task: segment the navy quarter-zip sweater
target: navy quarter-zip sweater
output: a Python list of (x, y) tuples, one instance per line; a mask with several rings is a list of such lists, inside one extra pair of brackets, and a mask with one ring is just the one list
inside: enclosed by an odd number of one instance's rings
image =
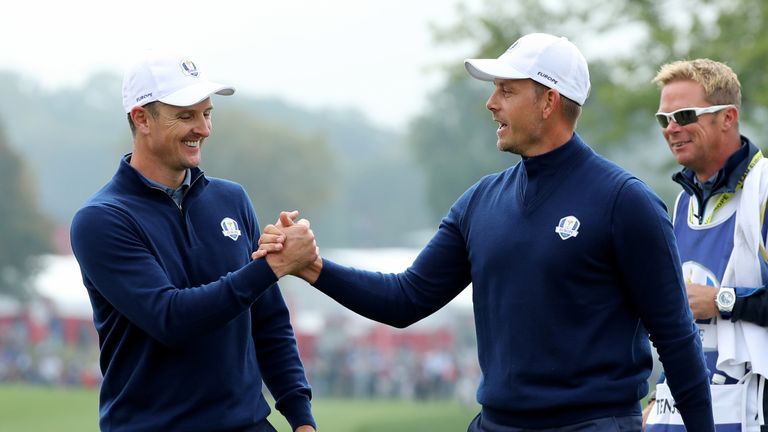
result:
[(100, 363), (104, 378), (100, 394), (100, 426), (103, 431), (224, 431), (250, 426), (266, 418), (271, 411), (262, 394), (262, 378), (275, 398), (277, 407), (293, 427), (314, 423), (310, 408), (311, 392), (300, 361), (288, 312), (276, 282), (276, 277), (264, 260), (251, 261), (250, 253), (257, 249), (260, 232), (251, 203), (241, 186), (225, 180), (205, 177), (200, 169), (192, 169), (192, 183), (180, 207), (163, 190), (153, 186), (128, 164), (130, 155), (122, 160), (115, 177), (78, 210), (71, 225), (71, 241), (92, 305), (101, 350)]
[(575, 133), (569, 142), (550, 153), (526, 159), (503, 172), (483, 178), (460, 197), (443, 220), (436, 234), (408, 270), (399, 274), (384, 274), (345, 267), (326, 260), (315, 286), (345, 306), (369, 318), (402, 328), (438, 310), (472, 282), (479, 361), (483, 377), (477, 393), (483, 416), (499, 424), (523, 428), (552, 428), (603, 417), (640, 415), (640, 400), (647, 392), (652, 363), (648, 332), (669, 376), (670, 385), (689, 431), (713, 431), (710, 394), (700, 341), (687, 301), (672, 227), (663, 202), (640, 181), (590, 150)]

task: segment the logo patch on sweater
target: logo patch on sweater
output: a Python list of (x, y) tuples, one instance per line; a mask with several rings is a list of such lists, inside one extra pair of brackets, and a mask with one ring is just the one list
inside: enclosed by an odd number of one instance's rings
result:
[(222, 229), (222, 234), (227, 237), (228, 237), (234, 241), (238, 239), (241, 234), (241, 232), (236, 221), (228, 217), (222, 220), (220, 224)]
[(562, 240), (565, 240), (572, 237), (576, 237), (578, 234), (578, 230), (580, 226), (580, 221), (576, 217), (571, 215), (561, 218), (555, 230), (559, 235)]

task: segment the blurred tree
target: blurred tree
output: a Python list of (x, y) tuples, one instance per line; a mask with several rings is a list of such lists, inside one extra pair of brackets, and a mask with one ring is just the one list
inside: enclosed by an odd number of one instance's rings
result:
[(275, 221), (280, 211), (297, 209), (310, 213), (331, 197), (337, 183), (337, 175), (332, 151), (324, 137), (300, 133), (275, 122), (263, 122), (243, 111), (223, 108), (213, 114), (213, 132), (204, 149), (202, 166), (208, 175), (230, 179), (243, 185), (253, 201), (262, 226)]
[(489, 88), (474, 80), (455, 79), (441, 91), (434, 95), (430, 105), (440, 108), (416, 119), (413, 124), (408, 139), (413, 150), (415, 159), (427, 173), (426, 185), (428, 204), (433, 216), (439, 217), (444, 215), (452, 202), (456, 200), (465, 189), (479, 179), (481, 175), (504, 169), (519, 158), (506, 154), (500, 154), (494, 144), (496, 140), (494, 123), (483, 102), (488, 97)]
[(396, 247), (409, 246), (420, 247), (424, 244), (423, 232), (434, 228), (428, 228), (424, 192), (424, 177), (401, 142), (394, 142), (390, 145), (365, 158), (337, 157), (340, 188), (332, 200), (327, 202), (323, 209), (312, 216), (315, 232), (321, 245), (339, 247)]
[[(297, 208), (310, 217), (321, 247), (388, 247), (408, 245), (421, 246), (424, 241), (424, 232), (431, 229), (428, 223), (423, 173), (416, 164), (400, 133), (375, 126), (360, 111), (349, 109), (339, 110), (326, 108), (318, 110), (303, 109), (277, 100), (254, 101), (248, 98), (223, 98), (217, 105), (226, 105), (263, 123), (275, 124), (305, 137), (317, 137), (327, 144), (332, 152), (333, 164), (327, 173), (333, 187), (332, 195), (316, 207), (311, 208), (301, 203)], [(273, 217), (262, 211), (265, 217)], [(288, 154), (279, 157), (291, 158)]]
[[(761, 0), (619, 0), (612, 2), (586, 0), (579, 2), (528, 0), (513, 2), (501, 0), (485, 0), (476, 12), (463, 5), (458, 6), (459, 17), (454, 25), (435, 29), (436, 40), (443, 44), (468, 43), (475, 48), (467, 57), (495, 58), (521, 35), (533, 32), (545, 32), (566, 36), (580, 47), (589, 60), (592, 90), (578, 125), (578, 131), (598, 151), (622, 163), (622, 156), (636, 158), (666, 150), (652, 116), (658, 105), (658, 89), (650, 82), (660, 64), (684, 58), (709, 57), (729, 64), (739, 75), (744, 92), (742, 118), (754, 140), (760, 145), (766, 138), (766, 107), (768, 103), (768, 76), (762, 72), (768, 61), (768, 4)], [(461, 61), (452, 60), (447, 84), (434, 95), (436, 109), (422, 115), (412, 123), (408, 140), (427, 176), (428, 192), (433, 217), (442, 215), (461, 192), (483, 175), (511, 165), (511, 160), (487, 152), (494, 151), (494, 124), (483, 105), (491, 90), (490, 84), (475, 91)], [(637, 167), (649, 170), (663, 186), (670, 183), (667, 174), (676, 168), (672, 157), (660, 158), (654, 155), (647, 166), (633, 161)]]
[(0, 271), (0, 293), (26, 300), (29, 294), (27, 282), (35, 270), (36, 256), (50, 251), (51, 226), (38, 210), (34, 183), (25, 167), (21, 157), (9, 147), (2, 128), (0, 126), (0, 194), (3, 198), (0, 202)]
[[(26, 155), (35, 155), (24, 162), (34, 175), (38, 188), (39, 206), (56, 225), (66, 227), (77, 209), (92, 194), (112, 177), (118, 166), (119, 157), (130, 151), (131, 134), (120, 101), (120, 79), (107, 74), (100, 74), (90, 78), (79, 87), (61, 88), (56, 90), (46, 89), (30, 78), (8, 71), (0, 72), (0, 93), (4, 102), (0, 107), (0, 116), (7, 126), (5, 131), (11, 147)], [(66, 175), (62, 175), (64, 168), (74, 166), (88, 169), (66, 169)]]

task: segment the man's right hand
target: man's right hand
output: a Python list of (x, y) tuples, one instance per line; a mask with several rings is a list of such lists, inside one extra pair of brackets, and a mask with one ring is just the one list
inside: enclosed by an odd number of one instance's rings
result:
[(268, 253), (281, 251), (284, 245), (285, 236), (281, 228), (293, 225), (294, 222), (298, 216), (298, 211), (286, 212), (284, 211), (280, 213), (277, 223), (266, 226), (258, 242), (260, 247), (250, 255), (253, 260), (265, 257)]
[(322, 268), (322, 262), (316, 242), (308, 220), (304, 219), (294, 222), (299, 212), (281, 212), (279, 219), (274, 225), (267, 225), (259, 241), (259, 250), (252, 254), (253, 259), (257, 259), (263, 256), (278, 278), (288, 274), (296, 275), (312, 283), (316, 280)]

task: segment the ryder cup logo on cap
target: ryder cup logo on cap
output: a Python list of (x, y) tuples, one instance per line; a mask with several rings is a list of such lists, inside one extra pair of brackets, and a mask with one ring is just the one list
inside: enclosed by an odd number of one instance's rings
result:
[(198, 76), (198, 73), (199, 74), (195, 65), (191, 60), (184, 60), (181, 65), (185, 73), (192, 76)]
[(465, 67), (472, 77), (486, 81), (492, 81), (496, 79), (531, 79), (545, 86), (556, 90), (562, 95), (582, 106), (586, 100), (590, 90), (590, 81), (588, 68), (586, 60), (576, 46), (566, 38), (543, 33), (534, 33), (523, 36), (508, 48), (506, 52), (496, 59), (465, 59)]
[(126, 113), (130, 112), (133, 107), (142, 106), (155, 101), (177, 106), (191, 106), (209, 97), (213, 94), (226, 95), (231, 95), (236, 91), (233, 87), (210, 81), (200, 69), (198, 64), (194, 62), (187, 57), (179, 54), (155, 51), (146, 52), (144, 57), (128, 69), (124, 76), (122, 90), (123, 106)]

